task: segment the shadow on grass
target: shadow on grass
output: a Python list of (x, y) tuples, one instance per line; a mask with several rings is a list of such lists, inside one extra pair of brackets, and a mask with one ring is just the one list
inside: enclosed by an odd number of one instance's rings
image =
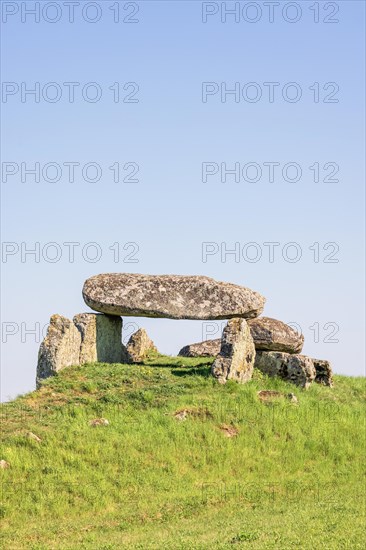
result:
[(152, 357), (138, 365), (156, 368), (165, 368), (170, 370), (172, 375), (182, 377), (196, 375), (207, 378), (210, 374), (211, 366), (214, 358), (203, 357), (201, 358), (185, 358), (165, 356), (158, 356), (156, 357)]
[(190, 367), (186, 367), (178, 369), (172, 369), (171, 371), (172, 375), (180, 377), (193, 376), (191, 375), (201, 376), (205, 378), (207, 378), (211, 376), (211, 364), (205, 364), (205, 366)]

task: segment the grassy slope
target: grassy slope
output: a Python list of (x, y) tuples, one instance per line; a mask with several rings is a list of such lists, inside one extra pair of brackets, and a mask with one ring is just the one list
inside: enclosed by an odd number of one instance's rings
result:
[[(97, 549), (142, 548), (195, 549), (248, 547), (258, 549), (362, 549), (365, 515), (364, 455), (365, 449), (363, 404), (366, 379), (337, 376), (334, 389), (314, 385), (306, 392), (279, 380), (267, 379), (257, 372), (252, 381), (244, 385), (230, 383), (222, 387), (209, 376), (210, 360), (156, 357), (139, 366), (95, 364), (65, 369), (56, 377), (47, 381), (41, 389), (2, 406), (2, 422), (0, 458), (8, 461), (12, 467), (0, 471), (2, 495), (0, 508), (2, 547), (9, 549)], [(256, 395), (259, 389), (275, 389), (295, 393), (299, 401), (298, 406), (283, 398), (264, 405)], [(91, 427), (89, 421), (97, 417), (108, 418), (109, 426)], [(237, 437), (227, 438), (221, 425), (234, 426), (238, 431)], [(174, 413), (182, 409), (190, 411), (185, 421), (176, 420)], [(43, 441), (37, 442), (26, 438), (27, 430), (37, 434)]]

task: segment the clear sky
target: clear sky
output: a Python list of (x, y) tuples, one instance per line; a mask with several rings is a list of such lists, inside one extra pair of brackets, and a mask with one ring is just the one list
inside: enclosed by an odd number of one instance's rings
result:
[[(202, 274), (251, 287), (267, 297), (265, 315), (298, 324), (305, 336), (304, 354), (331, 360), (336, 373), (364, 376), (364, 254), (364, 2), (223, 2), (175, 1), (104, 2), (1, 2), (2, 16), (2, 338), (1, 395), (3, 401), (34, 388), (40, 334), (54, 312), (70, 317), (87, 309), (80, 292), (85, 278), (103, 272)], [(175, 355), (183, 345), (219, 335), (223, 324), (145, 319), (125, 319), (125, 337), (138, 326), (145, 327), (161, 352)]]

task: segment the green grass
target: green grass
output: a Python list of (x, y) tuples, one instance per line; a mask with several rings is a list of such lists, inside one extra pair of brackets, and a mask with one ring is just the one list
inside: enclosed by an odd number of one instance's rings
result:
[[(211, 359), (190, 359), (155, 356), (139, 366), (94, 364), (68, 368), (45, 382), (40, 390), (1, 406), (1, 437), (0, 458), (10, 463), (11, 467), (0, 471), (1, 489), (1, 548), (8, 550), (90, 549), (107, 550), (125, 548), (148, 549), (229, 549), (240, 548), (263, 549), (364, 549), (365, 505), (365, 434), (364, 413), (365, 379), (336, 376), (334, 389), (316, 385), (305, 391), (277, 379), (269, 379), (257, 372), (249, 383), (220, 385), (209, 375)], [(284, 392), (284, 397), (265, 404), (258, 399), (257, 392), (264, 389), (275, 389)], [(91, 427), (89, 421), (101, 417), (108, 419), (109, 426)], [(38, 443), (25, 436), (30, 430), (43, 440)], [(296, 393), (298, 404), (291, 403), (285, 396), (290, 392)], [(175, 415), (185, 410), (186, 420), (179, 420)], [(238, 434), (227, 438), (225, 427)]]

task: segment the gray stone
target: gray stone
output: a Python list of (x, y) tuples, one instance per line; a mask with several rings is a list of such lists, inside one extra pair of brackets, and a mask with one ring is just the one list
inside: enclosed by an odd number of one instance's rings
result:
[[(247, 321), (253, 338), (256, 350), (277, 351), (281, 351), (289, 353), (300, 353), (303, 347), (304, 337), (300, 335), (288, 325), (278, 320), (266, 317), (253, 318)], [(180, 351), (178, 355), (188, 357), (211, 356), (215, 356), (220, 352), (221, 339), (209, 340), (185, 346)]]
[(145, 359), (149, 352), (157, 352), (157, 349), (152, 340), (148, 336), (145, 329), (139, 329), (133, 334), (131, 336), (127, 344), (128, 362), (135, 363), (141, 362)]
[(215, 357), (220, 352), (221, 344), (221, 339), (215, 339), (213, 340), (207, 340), (199, 343), (195, 343), (190, 345), (184, 346), (179, 352), (178, 356), (189, 357)]
[(229, 320), (223, 332), (220, 351), (212, 366), (212, 375), (221, 383), (226, 383), (227, 380), (235, 380), (241, 383), (248, 381), (252, 376), (256, 351), (255, 351), (254, 342), (247, 323), (244, 319), (236, 318)]
[(41, 344), (38, 356), (37, 373), (37, 388), (41, 380), (53, 375), (63, 368), (69, 366), (79, 364), (79, 357), (81, 341), (81, 335), (71, 320), (57, 314), (51, 317), (46, 337), (44, 339)]
[(315, 368), (312, 359), (304, 355), (294, 354), (289, 354), (284, 352), (264, 351), (256, 351), (255, 367), (265, 374), (272, 376), (278, 376), (284, 380), (292, 382), (297, 385), (306, 389), (308, 388), (315, 378), (316, 374)]
[(329, 361), (316, 359), (313, 358), (312, 361), (313, 361), (316, 372), (315, 382), (326, 386), (333, 387), (333, 372)]
[(126, 349), (122, 343), (122, 320), (120, 317), (89, 313), (82, 313), (74, 316), (73, 321), (80, 333), (81, 337), (80, 357), (79, 360), (80, 364), (97, 362), (114, 363), (120, 363), (126, 361)]
[(195, 319), (199, 320), (228, 319), (236, 317), (252, 318), (258, 316), (263, 310), (265, 299), (258, 293), (247, 288), (224, 282), (219, 282), (205, 276), (151, 275), (116, 273), (95, 275), (84, 282), (83, 297), (87, 305), (97, 311), (112, 315), (155, 317), (177, 319)]
[(300, 353), (302, 349), (304, 341), (304, 337), (296, 332), (293, 328), (281, 321), (267, 317), (259, 317), (259, 318), (248, 321), (252, 336), (254, 340), (256, 350), (275, 351), (280, 351), (290, 353)]

